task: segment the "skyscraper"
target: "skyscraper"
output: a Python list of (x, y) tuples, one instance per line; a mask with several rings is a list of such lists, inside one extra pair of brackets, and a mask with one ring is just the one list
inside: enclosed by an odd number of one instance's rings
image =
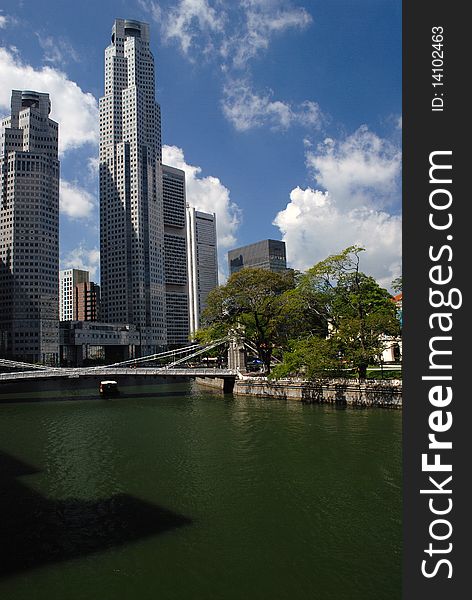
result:
[(188, 256), (189, 290), (190, 333), (194, 333), (199, 327), (201, 314), (206, 305), (206, 299), (210, 291), (218, 286), (217, 240), (216, 231), (216, 215), (212, 214), (201, 212), (192, 207), (187, 206), (187, 234)]
[(76, 320), (76, 299), (75, 288), (80, 283), (89, 282), (89, 272), (84, 270), (76, 269), (68, 269), (59, 271), (59, 321), (69, 321)]
[(260, 268), (278, 272), (284, 271), (287, 267), (285, 242), (277, 240), (267, 239), (246, 246), (228, 251), (228, 260), (230, 275), (239, 271), (245, 267)]
[(59, 235), (59, 189), (58, 124), (49, 118), (50, 106), (49, 94), (30, 91), (13, 90), (11, 100), (11, 115), (1, 121), (0, 159), (0, 355), (32, 362), (57, 363), (59, 354), (59, 301), (58, 297)]
[(188, 290), (187, 255), (186, 228), (186, 205), (185, 172), (166, 165), (162, 165), (163, 187), (164, 233), (165, 261), (166, 307), (167, 340), (169, 346), (183, 345), (189, 341), (189, 313)]
[(155, 100), (155, 77), (153, 56), (149, 48), (149, 24), (116, 18), (112, 31), (111, 44), (105, 49), (105, 94), (100, 100), (100, 211), (102, 320), (112, 323), (129, 323), (137, 325), (141, 331), (142, 355), (154, 352), (167, 345), (164, 268), (164, 234), (162, 192), (160, 112)]
[(99, 321), (100, 301), (100, 286), (92, 282), (82, 282), (75, 285), (74, 296), (75, 311), (74, 320), (79, 321)]
[(59, 271), (59, 317), (60, 321), (97, 321), (100, 299), (100, 287), (93, 282), (90, 282), (90, 275), (88, 271), (77, 269), (67, 269)]

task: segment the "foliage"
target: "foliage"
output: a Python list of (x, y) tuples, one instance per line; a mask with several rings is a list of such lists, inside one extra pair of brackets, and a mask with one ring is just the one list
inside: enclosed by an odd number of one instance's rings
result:
[(313, 336), (308, 338), (294, 341), (291, 343), (290, 350), (284, 353), (284, 359), (282, 363), (274, 367), (271, 374), (271, 378), (277, 379), (292, 376), (299, 376), (311, 380), (327, 377), (339, 376), (342, 365), (338, 356), (336, 347), (332, 340)]
[(399, 277), (393, 280), (391, 284), (392, 289), (396, 292), (398, 293), (402, 291), (402, 276), (399, 276)]
[(396, 316), (396, 308), (388, 291), (380, 287), (374, 278), (360, 272), (360, 257), (364, 249), (358, 246), (352, 246), (316, 264), (304, 274), (291, 271), (277, 273), (262, 269), (243, 269), (229, 278), (226, 284), (213, 290), (207, 298), (207, 307), (202, 316), (204, 327), (197, 332), (196, 339), (203, 343), (235, 333), (254, 345), (258, 356), (269, 374), (272, 356), (283, 357), (283, 363), (273, 370), (272, 376), (278, 378), (290, 375), (302, 375), (310, 379), (340, 374), (343, 368), (355, 368), (362, 379), (366, 377), (368, 365), (375, 364), (383, 352), (388, 337), (399, 335), (399, 322)]
[(283, 324), (286, 313), (287, 299), (284, 294), (295, 287), (295, 277), (292, 271), (279, 273), (257, 268), (246, 268), (232, 275), (228, 280), (226, 284), (217, 288), (210, 293), (207, 299), (207, 305), (203, 315), (204, 329), (198, 334), (201, 339), (220, 337), (234, 331), (238, 331), (244, 334), (245, 339), (253, 343), (256, 348), (258, 356), (269, 373), (273, 349), (279, 343), (284, 329)]
[[(395, 315), (395, 307), (387, 290), (381, 288), (373, 278), (359, 271), (360, 254), (364, 249), (357, 246), (351, 246), (340, 253), (329, 257), (313, 266), (301, 280), (299, 286), (301, 295), (306, 299), (306, 303), (328, 331), (329, 346), (325, 346), (325, 362), (321, 361), (320, 366), (328, 360), (343, 359), (345, 364), (354, 366), (358, 371), (359, 376), (365, 378), (368, 365), (376, 362), (384, 349), (385, 337), (399, 335), (399, 325)], [(298, 345), (293, 346), (291, 352), (303, 352), (304, 345), (301, 340)], [(306, 357), (307, 373), (310, 371), (311, 357)], [(290, 360), (295, 359), (289, 352)]]

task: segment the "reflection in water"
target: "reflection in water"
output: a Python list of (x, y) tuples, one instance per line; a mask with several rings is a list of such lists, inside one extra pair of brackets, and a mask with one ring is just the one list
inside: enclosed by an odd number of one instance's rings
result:
[(102, 599), (107, 600), (162, 599), (229, 600), (273, 598), (277, 600), (391, 600), (400, 598), (401, 506), (401, 412), (376, 409), (354, 410), (252, 398), (232, 398), (184, 384), (125, 387), (124, 397), (111, 401), (93, 398), (93, 390), (81, 389), (82, 398), (69, 402), (0, 403), (0, 446), (3, 452), (2, 515), (11, 515), (7, 526), (8, 546), (15, 547), (2, 571), (9, 576), (0, 580), (0, 596), (9, 600)]

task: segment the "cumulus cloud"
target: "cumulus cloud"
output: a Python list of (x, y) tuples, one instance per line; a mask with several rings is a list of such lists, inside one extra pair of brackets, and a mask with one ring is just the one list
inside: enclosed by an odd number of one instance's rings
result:
[(399, 202), (400, 151), (395, 146), (362, 127), (357, 132), (341, 141), (327, 140), (315, 151), (307, 150), (307, 163), (313, 174), (316, 182), (322, 189), (297, 187), (292, 190), (286, 207), (277, 214), (273, 222), (279, 229), (286, 244), (289, 263), (296, 269), (305, 270), (320, 260), (351, 245), (357, 244), (366, 248), (367, 252), (362, 255), (362, 269), (375, 277), (384, 287), (389, 287), (391, 281), (401, 273), (401, 218), (395, 211)]
[(396, 145), (370, 131), (364, 124), (356, 132), (342, 140), (338, 141), (328, 138), (318, 145), (316, 151), (311, 150), (307, 151), (307, 166), (312, 172), (317, 184), (323, 188), (327, 189), (340, 207), (367, 206), (391, 203), (398, 199), (399, 183), (399, 178), (401, 167), (401, 151)]
[(203, 212), (215, 213), (217, 224), (217, 236), (220, 270), (227, 271), (225, 250), (235, 246), (237, 229), (241, 221), (241, 209), (230, 198), (230, 192), (217, 177), (211, 176), (201, 177), (202, 168), (198, 166), (188, 164), (185, 159), (183, 150), (176, 146), (164, 145), (162, 150), (163, 156), (163, 163), (183, 170), (186, 175), (186, 191), (188, 204)]
[(0, 110), (8, 111), (10, 107), (12, 89), (31, 89), (41, 92), (49, 93), (51, 100), (51, 118), (59, 122), (59, 149), (61, 153), (88, 143), (98, 144), (98, 108), (96, 99), (91, 93), (85, 92), (63, 72), (48, 66), (38, 69), (22, 62), (18, 55), (10, 49), (0, 48)]
[(272, 99), (273, 93), (269, 91), (261, 95), (254, 92), (246, 79), (237, 79), (228, 81), (224, 88), (224, 95), (222, 103), (223, 113), (238, 131), (243, 131), (267, 125), (275, 129), (286, 129), (295, 124), (316, 129), (321, 128), (324, 118), (317, 103), (310, 101), (306, 101), (296, 106), (277, 100)]
[(63, 179), (60, 180), (60, 212), (73, 219), (87, 218), (91, 216), (95, 207), (95, 199), (88, 191), (76, 184)]
[(236, 243), (236, 232), (241, 220), (241, 210), (230, 198), (230, 192), (217, 177), (211, 176), (201, 177), (202, 168), (198, 166), (188, 164), (185, 160), (183, 149), (174, 146), (164, 145), (162, 150), (163, 156), (163, 163), (183, 170), (186, 175), (186, 184), (187, 202), (198, 210), (216, 214), (218, 226), (218, 244), (224, 248), (228, 248)]
[(3, 28), (5, 28), (7, 24), (7, 17), (3, 15), (0, 15), (0, 29)]
[(85, 246), (85, 242), (81, 242), (78, 247), (73, 249), (63, 256), (61, 258), (61, 269), (67, 269), (74, 268), (89, 271), (91, 280), (97, 280), (98, 269), (100, 260), (100, 250), (96, 247), (90, 248)]

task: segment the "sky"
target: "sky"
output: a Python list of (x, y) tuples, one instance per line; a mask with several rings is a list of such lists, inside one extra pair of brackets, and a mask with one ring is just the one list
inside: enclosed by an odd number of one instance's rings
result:
[(59, 122), (61, 173), (60, 202), (60, 268), (87, 268), (96, 282), (99, 278), (98, 99), (103, 95), (105, 51), (115, 17), (149, 22), (156, 69), (156, 97), (162, 112), (163, 162), (186, 171), (187, 201), (198, 209), (217, 214), (220, 282), (227, 276), (227, 250), (268, 238), (285, 240), (289, 266), (302, 271), (353, 244), (364, 246), (360, 268), (391, 290), (391, 281), (401, 274), (401, 0), (126, 0), (61, 0), (2, 0), (0, 7), (0, 117), (9, 114), (11, 89), (30, 89), (51, 94), (51, 117)]

